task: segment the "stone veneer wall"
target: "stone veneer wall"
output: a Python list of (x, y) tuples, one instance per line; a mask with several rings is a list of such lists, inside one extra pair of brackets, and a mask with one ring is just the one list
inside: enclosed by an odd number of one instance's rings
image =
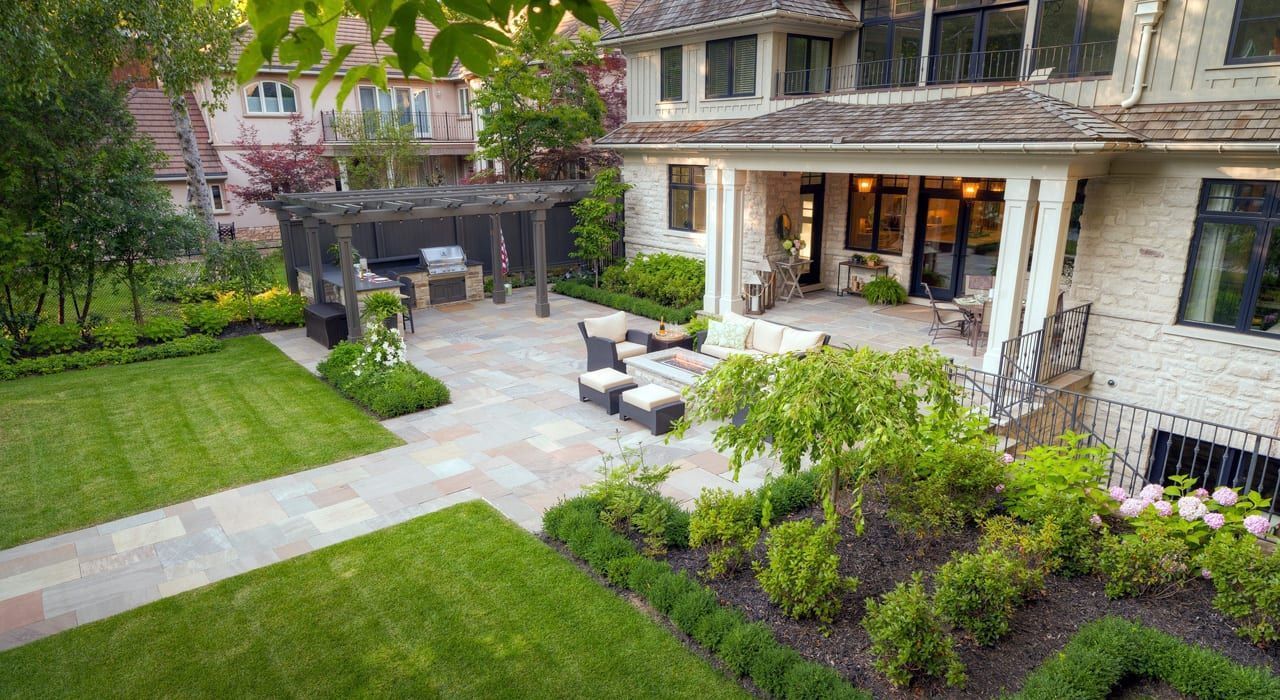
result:
[(1072, 289), (1073, 302), (1093, 302), (1083, 366), (1095, 372), (1090, 394), (1274, 435), (1280, 433), (1280, 345), (1225, 332), (1205, 332), (1176, 325), (1177, 312), (1194, 225), (1201, 182), (1198, 178), (1148, 177), (1137, 175), (1112, 176), (1088, 181)]
[(668, 174), (666, 162), (644, 162), (639, 158), (627, 160), (621, 168), (622, 180), (634, 187), (625, 196), (625, 245), (628, 257), (639, 253), (671, 252), (701, 259), (705, 257), (705, 234), (673, 230), (668, 227)]

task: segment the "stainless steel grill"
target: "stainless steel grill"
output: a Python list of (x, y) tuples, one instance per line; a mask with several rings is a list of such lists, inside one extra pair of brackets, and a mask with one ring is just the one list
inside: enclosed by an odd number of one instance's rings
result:
[(465, 253), (461, 246), (454, 245), (425, 248), (420, 249), (421, 258), (428, 275), (432, 277), (465, 274), (467, 268)]

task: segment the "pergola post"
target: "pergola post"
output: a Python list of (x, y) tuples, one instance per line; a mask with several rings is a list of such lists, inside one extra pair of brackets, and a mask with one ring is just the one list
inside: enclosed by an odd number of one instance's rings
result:
[(546, 209), (535, 209), (532, 214), (536, 288), (535, 315), (540, 318), (546, 318), (550, 316), (547, 281), (547, 259), (545, 226), (546, 222)]
[(362, 338), (362, 328), (359, 317), (360, 312), (356, 290), (356, 281), (351, 243), (353, 226), (349, 224), (336, 225), (336, 230), (339, 247), (339, 263), (343, 286), (343, 302), (346, 312), (349, 339), (354, 340)]
[(278, 225), (281, 237), (282, 255), (286, 276), (286, 280), (289, 291), (295, 294), (299, 292), (299, 288), (296, 268), (292, 262), (293, 258), (290, 230), (291, 213), (280, 210), (276, 210)]
[(493, 280), (493, 290), (492, 295), (494, 304), (505, 304), (505, 275), (502, 269), (500, 241), (502, 237), (501, 222), (501, 215), (493, 212), (490, 216), (490, 232), (491, 264)]
[(322, 262), (319, 239), (319, 221), (313, 217), (307, 217), (303, 219), (308, 257), (308, 261), (313, 297), (313, 303), (321, 303), (325, 302), (322, 272)]

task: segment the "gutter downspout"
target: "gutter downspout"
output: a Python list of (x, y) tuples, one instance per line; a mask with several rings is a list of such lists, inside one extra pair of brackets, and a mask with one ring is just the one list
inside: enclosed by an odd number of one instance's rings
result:
[(1164, 0), (1139, 0), (1135, 10), (1135, 19), (1141, 26), (1141, 33), (1136, 67), (1133, 85), (1129, 94), (1120, 104), (1121, 109), (1128, 109), (1138, 104), (1146, 86), (1148, 58), (1156, 27), (1163, 12)]

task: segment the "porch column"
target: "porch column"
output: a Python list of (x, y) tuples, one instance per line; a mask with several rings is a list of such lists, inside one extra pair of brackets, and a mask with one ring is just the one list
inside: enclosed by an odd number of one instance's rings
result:
[(745, 305), (741, 297), (742, 289), (743, 203), (743, 193), (746, 171), (727, 169), (722, 171), (721, 190), (721, 239), (719, 248), (722, 256), (720, 262), (720, 290), (719, 309), (721, 313), (729, 312), (742, 313)]
[(352, 242), (353, 226), (349, 224), (343, 224), (335, 227), (339, 246), (339, 264), (343, 286), (343, 302), (346, 312), (348, 331), (348, 337), (352, 340), (356, 340), (362, 337), (363, 329), (360, 319), (360, 311), (356, 288), (356, 281), (352, 251)]
[(313, 217), (307, 216), (303, 221), (311, 282), (313, 303), (325, 303), (324, 288), (322, 276), (322, 259), (319, 240), (319, 221)]
[(1024, 333), (1040, 330), (1046, 318), (1055, 312), (1072, 204), (1075, 198), (1076, 180), (1065, 179), (1061, 180), (1042, 180), (1039, 186), (1036, 234), (1028, 283), (1027, 302), (1022, 331)]
[(703, 311), (710, 314), (719, 314), (719, 301), (722, 252), (721, 208), (722, 191), (721, 182), (721, 170), (717, 168), (708, 168), (705, 174), (706, 198), (705, 210), (706, 214), (705, 231), (705, 274)]
[(547, 213), (546, 209), (537, 209), (532, 212), (533, 241), (536, 283), (535, 315), (539, 318), (546, 318), (551, 315), (548, 295), (547, 272), (547, 252), (545, 226)]
[(1004, 211), (994, 287), (992, 291), (992, 303), (987, 347), (983, 362), (983, 370), (993, 373), (1000, 373), (1000, 357), (1004, 342), (1020, 334), (1020, 320), (1026, 288), (1026, 270), (1036, 218), (1035, 200), (1038, 188), (1036, 181), (1024, 178), (1005, 180)]

